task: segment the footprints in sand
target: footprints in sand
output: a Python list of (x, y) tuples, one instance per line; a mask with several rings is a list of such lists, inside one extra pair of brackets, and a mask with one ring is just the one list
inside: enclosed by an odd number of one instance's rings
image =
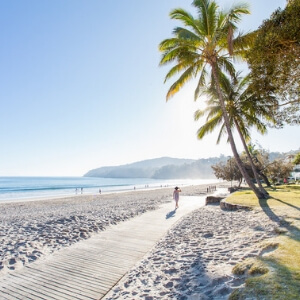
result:
[(19, 203), (0, 204), (0, 274), (20, 268), (24, 265), (34, 261), (48, 254), (75, 243), (80, 240), (89, 238), (93, 234), (103, 230), (108, 226), (141, 214), (146, 211), (155, 209), (160, 204), (171, 200), (171, 191), (165, 190), (158, 190), (151, 194), (141, 192), (91, 196), (87, 195), (81, 197)]
[(228, 212), (220, 210), (217, 206), (206, 206), (188, 215), (161, 240), (147, 257), (121, 281), (118, 286), (104, 299), (180, 299), (184, 300), (201, 299), (227, 299), (229, 294), (236, 288), (243, 284), (243, 279), (232, 274), (232, 266), (248, 257), (259, 255), (261, 241), (274, 235), (275, 224), (262, 213), (252, 212)]

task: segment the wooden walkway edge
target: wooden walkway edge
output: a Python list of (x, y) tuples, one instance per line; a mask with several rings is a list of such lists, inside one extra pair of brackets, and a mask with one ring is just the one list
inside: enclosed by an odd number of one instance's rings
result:
[(158, 240), (165, 235), (170, 228), (184, 215), (204, 205), (206, 196), (182, 196), (180, 200), (180, 208), (174, 212), (174, 202), (165, 204), (155, 211), (149, 211), (137, 217), (110, 227), (86, 240), (82, 241), (28, 265), (19, 270), (12, 271), (0, 277), (0, 300), (47, 300), (51, 299), (62, 300), (97, 300), (103, 298), (133, 266), (143, 258), (147, 252), (151, 250)]

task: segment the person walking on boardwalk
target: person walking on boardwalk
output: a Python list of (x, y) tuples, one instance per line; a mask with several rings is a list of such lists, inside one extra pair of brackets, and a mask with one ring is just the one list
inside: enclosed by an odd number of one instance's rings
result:
[(176, 210), (179, 206), (178, 207), (179, 197), (179, 192), (181, 192), (181, 189), (180, 188), (176, 186), (173, 193), (173, 198), (175, 201), (175, 208)]

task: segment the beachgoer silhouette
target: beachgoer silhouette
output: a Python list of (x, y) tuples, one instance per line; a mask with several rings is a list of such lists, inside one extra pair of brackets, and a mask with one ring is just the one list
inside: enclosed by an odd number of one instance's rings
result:
[(81, 194), (83, 194), (83, 188), (81, 188)]
[(101, 194), (101, 189), (99, 189), (99, 194)]
[(179, 192), (181, 192), (181, 189), (180, 188), (176, 186), (173, 193), (173, 198), (175, 201), (175, 208), (176, 210), (179, 206), (178, 207), (179, 197)]

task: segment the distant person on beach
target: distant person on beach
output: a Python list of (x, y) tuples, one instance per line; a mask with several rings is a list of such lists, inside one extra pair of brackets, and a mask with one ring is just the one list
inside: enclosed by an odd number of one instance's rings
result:
[(176, 210), (179, 206), (178, 207), (179, 197), (179, 192), (181, 192), (181, 189), (180, 188), (176, 186), (173, 193), (173, 198), (175, 201), (175, 208)]
[(99, 194), (101, 194), (101, 189), (99, 189)]
[(81, 194), (83, 194), (83, 188), (81, 188)]

